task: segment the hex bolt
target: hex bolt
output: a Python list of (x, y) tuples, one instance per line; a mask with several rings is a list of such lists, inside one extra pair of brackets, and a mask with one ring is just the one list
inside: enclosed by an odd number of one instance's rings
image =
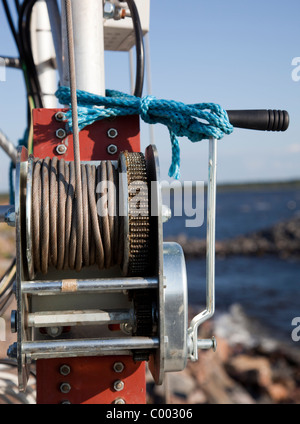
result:
[(117, 137), (118, 136), (118, 132), (117, 129), (113, 128), (110, 128), (107, 132), (108, 137), (113, 139)]
[(107, 148), (107, 152), (112, 155), (117, 153), (118, 149), (116, 145), (112, 144), (110, 144)]
[(117, 391), (122, 391), (124, 388), (124, 382), (121, 380), (116, 380), (113, 385), (114, 390)]
[(60, 391), (63, 393), (65, 393), (65, 394), (70, 392), (71, 388), (70, 384), (66, 382), (62, 383), (61, 383), (60, 387)]
[(120, 398), (117, 398), (111, 403), (116, 404), (126, 404), (126, 401), (124, 399)]
[(118, 373), (121, 373), (124, 369), (125, 368), (123, 363), (121, 362), (115, 362), (113, 366), (114, 371)]
[(12, 310), (11, 313), (11, 331), (12, 333), (16, 333), (17, 331), (17, 312), (16, 310)]
[(62, 144), (58, 144), (60, 145), (57, 145), (56, 150), (57, 153), (61, 155), (66, 153), (67, 149), (66, 145)]
[(62, 139), (66, 137), (66, 131), (62, 128), (58, 128), (60, 129), (56, 130), (56, 137)]
[(46, 329), (48, 335), (54, 338), (59, 336), (62, 332), (62, 327), (48, 327), (47, 330)]
[(115, 9), (115, 5), (113, 4), (109, 1), (105, 1), (104, 3), (103, 10), (103, 17), (106, 19), (110, 19), (114, 17)]
[(55, 119), (60, 122), (65, 120), (65, 115), (62, 111), (58, 111), (55, 115)]
[(61, 375), (66, 376), (70, 374), (71, 370), (70, 366), (66, 364), (62, 364), (64, 365), (61, 365), (59, 371)]

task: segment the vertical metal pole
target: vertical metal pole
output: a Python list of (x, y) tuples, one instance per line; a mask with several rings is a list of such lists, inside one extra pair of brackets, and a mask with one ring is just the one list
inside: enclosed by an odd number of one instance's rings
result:
[(62, 55), (62, 46), (61, 25), (61, 21), (60, 14), (57, 2), (57, 0), (46, 0), (49, 18), (52, 34), (54, 46), (56, 54), (56, 58), (57, 66), (59, 74), (60, 81), (64, 80), (63, 79)]
[(40, 0), (33, 6), (31, 25), (31, 37), (34, 60), (37, 66), (37, 72), (42, 92), (41, 94), (45, 108), (53, 108), (57, 107), (57, 99), (54, 94), (57, 89), (57, 79), (56, 70), (53, 64), (55, 57), (55, 52), (47, 8), (45, 0)]
[[(75, 60), (77, 89), (86, 91), (100, 95), (105, 95), (104, 39), (103, 20), (103, 6), (102, 1), (96, 0), (72, 0), (72, 13), (74, 33), (74, 42)], [(63, 85), (70, 86), (68, 67), (68, 52), (66, 34), (66, 23), (64, 7), (64, 0), (62, 0), (62, 20), (63, 58)]]

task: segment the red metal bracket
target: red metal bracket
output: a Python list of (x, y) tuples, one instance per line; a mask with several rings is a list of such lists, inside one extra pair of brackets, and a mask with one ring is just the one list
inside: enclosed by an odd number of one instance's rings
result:
[[(146, 383), (145, 362), (134, 363), (132, 358), (128, 356), (108, 356), (106, 357), (84, 357), (60, 359), (43, 359), (37, 360), (37, 404), (73, 403), (78, 404), (84, 403), (103, 404), (115, 403), (117, 398), (129, 404), (146, 404)], [(124, 116), (112, 119), (108, 119), (96, 122), (82, 130), (80, 134), (80, 155), (81, 161), (103, 160), (117, 160), (121, 151), (140, 152), (140, 133), (138, 116)], [(33, 153), (35, 157), (43, 158), (56, 156), (67, 161), (73, 160), (73, 137), (71, 133), (60, 139), (57, 135), (57, 130), (65, 128), (65, 122), (56, 119), (56, 113), (67, 109), (33, 109), (34, 136), (33, 145)], [(124, 370), (118, 374), (112, 365), (117, 362), (121, 362), (124, 366)], [(114, 383), (120, 379), (124, 384), (124, 388), (120, 391), (114, 390)], [(111, 143), (117, 147), (117, 152), (113, 154), (108, 153), (108, 147)], [(62, 375), (61, 370), (62, 365), (69, 367), (70, 371), (66, 376)], [(66, 146), (65, 154), (59, 154), (56, 149), (60, 145)], [(116, 137), (112, 138), (108, 136), (110, 128), (115, 130)], [(69, 390), (67, 394), (61, 390)]]
[[(131, 116), (124, 116), (98, 121), (86, 127), (80, 131), (80, 155), (81, 161), (104, 160), (117, 160), (121, 151), (140, 152), (140, 139), (139, 116), (133, 115)], [(61, 129), (65, 130), (66, 124), (64, 121), (58, 121), (55, 116), (57, 112), (66, 111), (66, 109), (34, 109), (33, 112), (34, 145), (33, 150), (35, 157), (43, 158), (56, 156), (67, 161), (73, 160), (73, 136), (70, 132), (62, 139), (56, 136), (57, 130)], [(58, 154), (56, 147), (63, 144), (66, 148), (65, 154)], [(108, 147), (112, 144), (118, 148), (115, 154), (108, 153)], [(117, 134), (114, 138), (110, 138), (108, 132), (112, 129), (116, 130)]]
[[(37, 404), (58, 404), (62, 403), (81, 404), (111, 404), (117, 401), (129, 404), (146, 404), (146, 398), (145, 367), (145, 362), (134, 363), (132, 358), (128, 356), (108, 356), (104, 357), (91, 357), (43, 359), (37, 360)], [(124, 367), (123, 371), (117, 373), (114, 369), (114, 363), (121, 363)], [(118, 385), (119, 380), (124, 384), (124, 388), (119, 391), (114, 389), (114, 384)], [(123, 386), (119, 384), (120, 388)]]

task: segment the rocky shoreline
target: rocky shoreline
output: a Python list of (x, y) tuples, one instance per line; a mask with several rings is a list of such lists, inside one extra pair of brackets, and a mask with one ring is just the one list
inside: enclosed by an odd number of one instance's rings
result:
[(218, 346), (216, 352), (210, 351), (199, 351), (199, 361), (194, 363), (189, 362), (185, 370), (167, 375), (167, 383), (163, 386), (155, 386), (150, 375), (148, 375), (148, 403), (188, 404), (300, 404), (300, 353), (298, 345), (287, 345), (270, 337), (260, 330), (253, 333), (253, 322), (248, 319), (239, 305), (232, 305), (228, 313), (222, 315), (202, 325), (200, 329), (199, 337), (204, 338), (216, 335)]
[[(300, 259), (300, 217), (298, 216), (287, 221), (278, 223), (269, 228), (249, 234), (243, 235), (227, 240), (216, 240), (216, 256), (222, 258), (234, 255), (260, 256), (267, 255), (275, 255), (283, 259), (291, 258)], [(183, 234), (176, 237), (172, 237), (172, 241), (178, 242), (182, 247), (187, 259), (192, 258), (206, 257), (206, 239), (188, 238)]]

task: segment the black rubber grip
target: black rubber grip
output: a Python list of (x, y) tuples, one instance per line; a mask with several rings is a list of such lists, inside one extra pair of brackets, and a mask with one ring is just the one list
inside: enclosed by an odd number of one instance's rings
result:
[(283, 110), (229, 110), (227, 112), (229, 119), (230, 123), (235, 127), (249, 129), (265, 131), (284, 131), (288, 128), (289, 124), (289, 115), (287, 111)]

